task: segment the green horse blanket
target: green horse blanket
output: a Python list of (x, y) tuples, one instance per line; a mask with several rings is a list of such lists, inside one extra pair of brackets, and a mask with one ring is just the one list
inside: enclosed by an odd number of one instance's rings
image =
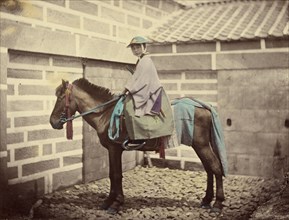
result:
[(171, 107), (170, 102), (164, 90), (163, 89), (162, 94), (161, 113), (156, 115), (151, 115), (135, 116), (135, 113), (133, 100), (129, 94), (124, 103), (125, 107), (124, 108), (125, 121), (128, 134), (130, 139), (149, 139), (161, 137), (166, 136), (170, 136), (173, 132), (174, 128), (173, 115)]

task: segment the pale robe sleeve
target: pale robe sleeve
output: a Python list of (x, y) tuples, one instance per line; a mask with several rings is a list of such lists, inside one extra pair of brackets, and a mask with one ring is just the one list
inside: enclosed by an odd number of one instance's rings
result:
[(151, 110), (155, 101), (160, 93), (162, 87), (160, 81), (158, 77), (157, 71), (150, 57), (147, 55), (140, 59), (137, 65), (134, 73), (125, 86), (125, 88), (129, 91), (132, 96), (134, 102), (135, 108), (135, 115), (139, 116), (147, 114), (151, 114)]

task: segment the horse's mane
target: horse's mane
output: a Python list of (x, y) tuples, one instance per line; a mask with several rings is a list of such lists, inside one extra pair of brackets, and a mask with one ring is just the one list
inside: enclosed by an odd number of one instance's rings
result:
[(92, 96), (90, 97), (100, 98), (104, 100), (107, 100), (112, 98), (113, 94), (108, 88), (105, 88), (94, 84), (88, 81), (87, 79), (83, 78), (79, 78), (72, 83), (77, 86), (86, 92)]

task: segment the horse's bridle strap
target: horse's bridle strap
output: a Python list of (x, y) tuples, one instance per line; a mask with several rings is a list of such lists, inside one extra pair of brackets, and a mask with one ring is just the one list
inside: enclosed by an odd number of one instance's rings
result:
[[(77, 118), (85, 116), (92, 113), (97, 113), (96, 109), (97, 110), (119, 100), (124, 94), (123, 94), (115, 96), (113, 99), (112, 99), (106, 102), (96, 106), (96, 107), (92, 109), (77, 115), (69, 116), (68, 117), (68, 118), (63, 117), (60, 119), (61, 123), (65, 123), (69, 121), (71, 121)], [(66, 92), (67, 94), (69, 93), (69, 98), (72, 92), (72, 84), (68, 84)], [(67, 97), (68, 95), (66, 95), (66, 99)]]
[(72, 84), (67, 84), (67, 88), (65, 92), (65, 107), (68, 108), (70, 104), (70, 100), (73, 86)]

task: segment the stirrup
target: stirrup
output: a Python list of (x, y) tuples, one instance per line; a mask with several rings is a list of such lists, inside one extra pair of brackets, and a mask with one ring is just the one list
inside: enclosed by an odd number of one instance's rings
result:
[(128, 151), (141, 149), (146, 143), (146, 141), (142, 142), (144, 143), (138, 144), (129, 143), (129, 139), (128, 139), (126, 140), (122, 143), (122, 145), (123, 149), (128, 150)]

